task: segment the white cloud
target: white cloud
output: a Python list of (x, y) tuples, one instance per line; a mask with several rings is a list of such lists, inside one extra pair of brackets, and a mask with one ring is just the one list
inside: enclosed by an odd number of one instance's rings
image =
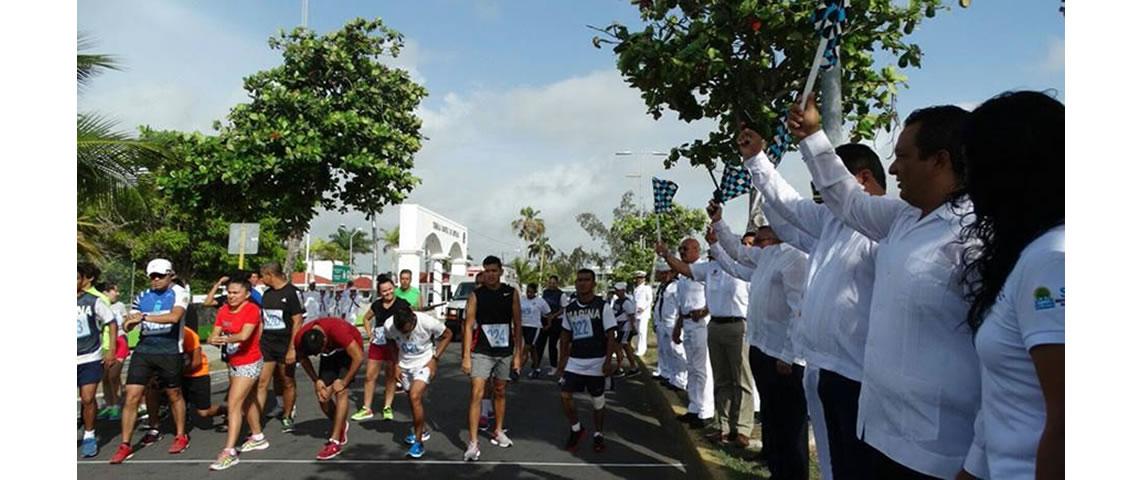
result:
[(1047, 73), (1052, 73), (1063, 72), (1065, 68), (1065, 47), (1064, 40), (1055, 36), (1051, 36), (1048, 41), (1046, 54), (1044, 59), (1039, 66), (1041, 70)]

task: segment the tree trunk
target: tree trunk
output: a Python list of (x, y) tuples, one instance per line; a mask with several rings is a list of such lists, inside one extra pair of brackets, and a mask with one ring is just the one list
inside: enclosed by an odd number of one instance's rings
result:
[(301, 239), (304, 234), (304, 232), (293, 231), (287, 239), (287, 255), (284, 263), (282, 266), (283, 271), (287, 279), (291, 282), (291, 275), (295, 266), (300, 247)]

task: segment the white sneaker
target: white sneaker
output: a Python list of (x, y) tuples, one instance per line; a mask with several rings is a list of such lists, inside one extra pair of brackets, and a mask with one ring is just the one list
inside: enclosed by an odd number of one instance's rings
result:
[(505, 448), (512, 446), (513, 442), (506, 436), (504, 431), (500, 431), (497, 435), (490, 440), (491, 444), (499, 446)]
[(464, 461), (478, 461), (481, 452), (478, 447), (478, 441), (474, 442), (469, 442), (466, 450), (464, 454)]

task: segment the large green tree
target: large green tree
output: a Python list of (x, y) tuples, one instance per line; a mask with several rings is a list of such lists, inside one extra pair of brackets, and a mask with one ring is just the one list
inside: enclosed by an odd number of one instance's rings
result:
[(613, 268), (612, 277), (630, 280), (634, 271), (640, 270), (648, 272), (652, 269), (654, 260), (654, 246), (657, 240), (658, 224), (660, 225), (661, 240), (670, 245), (677, 245), (685, 237), (700, 234), (707, 224), (707, 216), (703, 211), (674, 204), (669, 212), (657, 213), (643, 210), (634, 203), (634, 194), (631, 190), (622, 196), (619, 206), (613, 210), (613, 219), (610, 225), (605, 225), (594, 213), (583, 213), (576, 216), (580, 226), (593, 238), (603, 242), (609, 253), (603, 258)]
[(282, 52), (283, 64), (246, 77), (243, 83), (251, 101), (233, 107), (225, 124), (218, 124), (223, 152), (217, 161), (228, 162), (229, 181), (256, 189), (256, 197), (269, 201), (290, 240), (286, 266), (294, 264), (300, 239), (319, 208), (341, 211), (381, 212), (384, 206), (401, 202), (419, 180), (411, 174), (414, 154), (422, 147), (421, 120), (413, 113), (428, 92), (411, 79), (407, 71), (382, 64), (383, 57), (397, 57), (404, 44), (403, 35), (376, 20), (354, 19), (338, 30), (322, 35), (301, 27), (269, 39), (269, 47)]
[[(629, 85), (639, 90), (650, 114), (659, 119), (665, 110), (673, 110), (681, 121), (713, 120), (717, 127), (704, 139), (696, 139), (673, 148), (665, 163), (669, 168), (684, 156), (693, 165), (715, 165), (717, 159), (737, 158), (734, 139), (737, 119), (750, 117), (766, 139), (773, 136), (777, 117), (793, 99), (809, 71), (818, 42), (811, 18), (817, 2), (784, 0), (636, 0), (632, 2), (640, 11), (644, 28), (615, 23), (601, 29), (605, 37), (595, 37), (594, 44), (610, 43), (617, 58), (617, 67)], [(904, 39), (926, 17), (933, 17), (944, 2), (937, 0), (913, 0), (905, 4), (890, 0), (850, 0), (841, 51), (843, 113), (852, 128), (852, 139), (871, 138), (877, 129), (890, 127), (895, 115), (893, 97), (907, 79), (894, 65), (875, 65), (875, 53), (897, 58), (898, 68), (920, 67), (922, 55), (921, 47)]]

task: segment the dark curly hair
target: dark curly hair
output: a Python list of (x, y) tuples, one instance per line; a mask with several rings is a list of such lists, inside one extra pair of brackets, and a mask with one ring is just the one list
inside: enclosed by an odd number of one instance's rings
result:
[(1064, 156), (1065, 152), (1064, 105), (1047, 94), (1030, 91), (1004, 92), (986, 101), (968, 116), (962, 132), (963, 153), (966, 160), (966, 190), (974, 206), (975, 222), (963, 230), (962, 239), (972, 244), (962, 253), (967, 273), (963, 280), (969, 289), (971, 304), (966, 321), (976, 332), (994, 303), (1025, 247), (1048, 230), (1065, 222)]

